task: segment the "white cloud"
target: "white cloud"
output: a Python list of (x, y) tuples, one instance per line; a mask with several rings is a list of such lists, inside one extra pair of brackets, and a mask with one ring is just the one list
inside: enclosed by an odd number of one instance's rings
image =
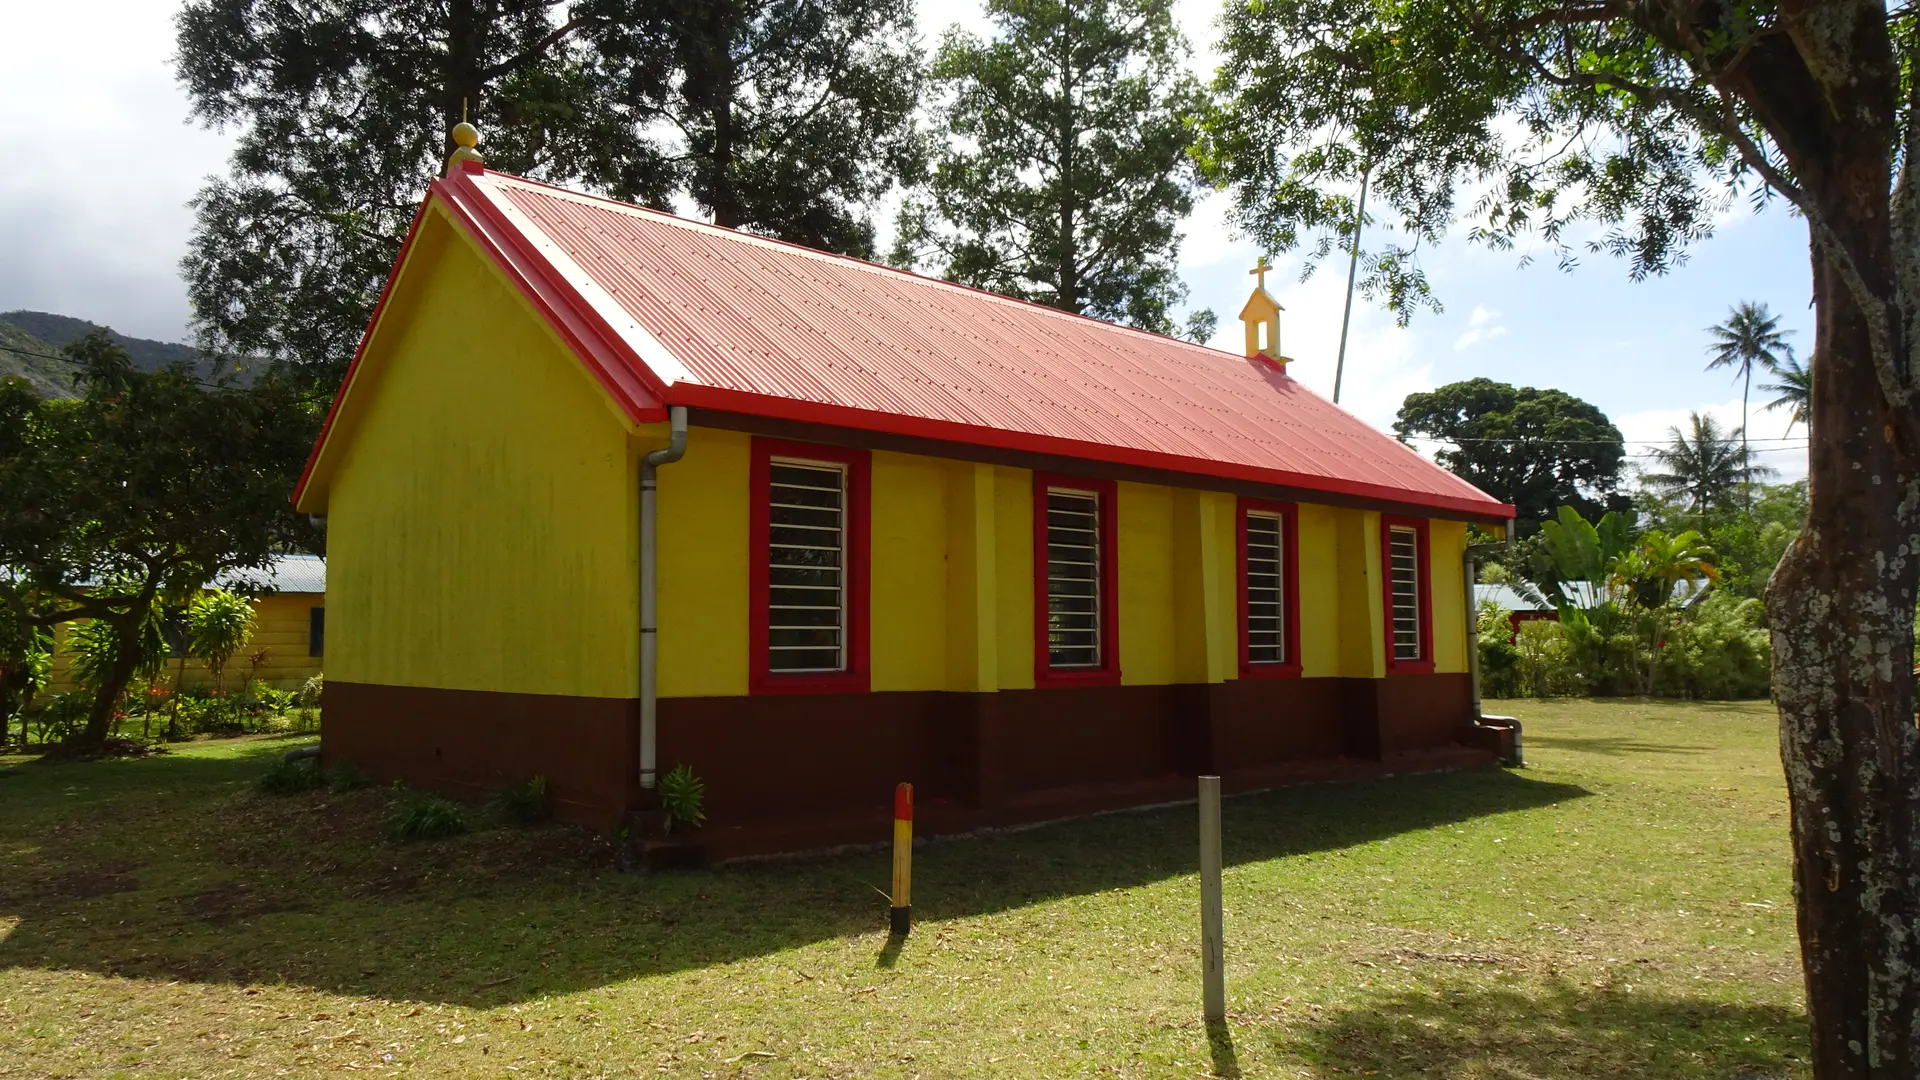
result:
[(1500, 317), (1500, 313), (1477, 304), (1471, 312), (1468, 323), (1468, 329), (1455, 339), (1453, 346), (1454, 352), (1461, 352), (1480, 342), (1489, 341), (1502, 336), (1506, 333), (1506, 327), (1495, 322)]
[[(1741, 426), (1741, 402), (1737, 397), (1725, 402), (1709, 402), (1680, 407), (1663, 407), (1632, 412), (1613, 418), (1626, 441), (1630, 462), (1644, 468), (1652, 466), (1651, 451), (1671, 441), (1673, 428), (1689, 432), (1690, 414), (1695, 412), (1710, 416), (1729, 434)], [(1805, 427), (1797, 425), (1788, 433), (1786, 416), (1781, 411), (1765, 412), (1756, 405), (1749, 405), (1751, 429), (1749, 440), (1755, 462), (1778, 470), (1778, 481), (1800, 480), (1807, 472)]]

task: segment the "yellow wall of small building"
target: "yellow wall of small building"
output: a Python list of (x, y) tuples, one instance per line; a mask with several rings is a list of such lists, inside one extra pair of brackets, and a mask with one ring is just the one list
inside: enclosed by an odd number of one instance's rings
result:
[[(310, 655), (310, 610), (324, 605), (324, 596), (307, 593), (278, 593), (255, 599), (256, 629), (247, 646), (228, 663), (224, 679), (227, 688), (238, 688), (250, 675), (275, 689), (297, 689), (308, 679), (322, 672), (323, 658)], [(48, 691), (58, 693), (78, 688), (72, 674), (73, 653), (67, 642), (67, 626), (58, 630)], [(203, 661), (188, 658), (184, 671), (184, 684), (190, 688), (211, 685), (213, 680)], [(169, 684), (181, 673), (179, 658), (169, 659), (163, 680)], [(257, 655), (263, 660), (257, 667), (251, 662)]]

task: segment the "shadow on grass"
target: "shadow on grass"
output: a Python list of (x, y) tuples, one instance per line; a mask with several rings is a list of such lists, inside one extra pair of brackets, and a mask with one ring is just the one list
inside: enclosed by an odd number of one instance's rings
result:
[(1562, 749), (1611, 757), (1623, 757), (1639, 755), (1697, 755), (1712, 752), (1716, 747), (1706, 745), (1666, 744), (1625, 737), (1599, 736), (1551, 736), (1529, 735), (1524, 741), (1529, 748)]
[(1225, 1021), (1211, 1020), (1205, 1023), (1213, 1076), (1234, 1080), (1243, 1076), (1229, 1027)]
[(1738, 1004), (1644, 992), (1590, 988), (1559, 980), (1531, 993), (1437, 984), (1432, 988), (1386, 995), (1356, 1006), (1331, 1010), (1303, 1024), (1296, 1016), (1283, 1024), (1255, 1025), (1280, 1053), (1301, 1057), (1326, 1074), (1437, 1077), (1719, 1077), (1727, 1080), (1772, 1079), (1806, 1072), (1807, 1020), (1801, 1012), (1776, 1005)]
[[(340, 993), (488, 1007), (640, 977), (720, 964), (885, 928), (888, 911), (874, 890), (889, 874), (884, 851), (778, 861), (698, 873), (631, 876), (614, 873), (606, 841), (570, 827), (481, 827), (450, 839), (397, 847), (383, 839), (381, 821), (393, 796), (384, 789), (271, 797), (255, 794), (251, 782), (285, 744), (264, 744), (229, 757), (188, 756), (23, 770), (7, 788), (0, 843), (11, 864), (1, 884), (0, 965), (85, 970), (132, 977), (227, 983), (284, 983)], [(1196, 871), (1197, 851), (1191, 807), (1173, 807), (932, 845), (916, 858), (916, 918), (928, 923), (1153, 882)], [(1236, 864), (1344, 847), (1453, 822), (1556, 804), (1588, 792), (1492, 768), (1338, 784), (1319, 784), (1230, 799), (1225, 805), (1225, 859)]]

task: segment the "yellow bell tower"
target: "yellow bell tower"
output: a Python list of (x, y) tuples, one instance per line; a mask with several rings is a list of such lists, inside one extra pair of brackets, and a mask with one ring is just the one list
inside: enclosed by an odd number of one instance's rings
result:
[(1283, 370), (1289, 359), (1281, 353), (1280, 336), (1280, 314), (1283, 309), (1265, 288), (1264, 279), (1270, 268), (1263, 254), (1254, 269), (1248, 273), (1257, 277), (1256, 286), (1239, 315), (1245, 327), (1245, 354), (1248, 358), (1261, 357)]

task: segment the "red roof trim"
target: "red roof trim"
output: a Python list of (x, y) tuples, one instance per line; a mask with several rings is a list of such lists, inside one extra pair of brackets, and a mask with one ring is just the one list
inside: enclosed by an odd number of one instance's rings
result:
[(391, 270), (366, 328), (325, 418), (322, 427), (293, 491), (291, 502), (297, 509), (303, 497), (320, 454), (325, 445), (380, 319), (407, 259), (421, 224), (425, 218), (428, 200), (423, 200), (410, 226), (399, 254)]
[(576, 353), (633, 423), (657, 422), (667, 418), (659, 399), (665, 386), (626, 342), (537, 249), (527, 242), (521, 231), (463, 171), (434, 182), (434, 186), (485, 251)]
[(1514, 507), (1473, 499), (1415, 493), (1389, 486), (1243, 466), (1105, 444), (1067, 439), (762, 395), (690, 383), (679, 383), (668, 390), (667, 403), (764, 417), (816, 423), (831, 426), (1147, 468), (1183, 474), (1260, 483), (1363, 498), (1403, 508), (1462, 516), (1466, 520), (1494, 522), (1512, 520)]

